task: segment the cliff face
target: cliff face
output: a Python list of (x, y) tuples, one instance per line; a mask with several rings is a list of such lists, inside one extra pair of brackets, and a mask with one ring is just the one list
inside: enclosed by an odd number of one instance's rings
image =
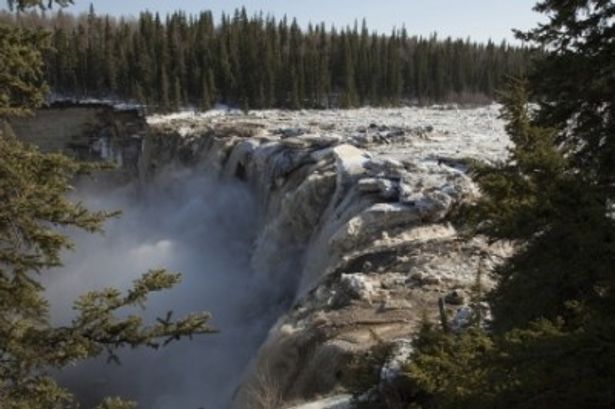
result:
[(141, 146), (147, 132), (147, 126), (144, 116), (136, 109), (125, 109), (102, 103), (55, 103), (36, 111), (32, 117), (12, 119), (10, 125), (16, 136), (23, 141), (38, 146), (43, 152), (60, 152), (80, 160), (91, 161), (110, 161), (117, 165), (117, 169), (111, 173), (106, 172), (105, 177), (110, 183), (127, 182), (139, 175), (138, 165), (141, 154)]
[[(343, 393), (351, 358), (382, 342), (406, 345), (423, 315), (438, 316), (437, 299), (446, 298), (453, 325), (460, 325), (466, 290), (474, 282), (478, 269), (488, 269), (497, 257), (505, 255), (509, 249), (489, 247), (480, 237), (471, 241), (461, 241), (447, 219), (459, 204), (475, 199), (478, 189), (465, 172), (465, 160), (469, 158), (491, 161), (504, 158), (508, 142), (495, 106), (469, 110), (421, 109), (296, 112), (265, 111), (249, 115), (232, 114), (176, 115), (148, 118), (152, 133), (143, 148), (142, 173), (148, 178), (167, 165), (203, 167), (224, 177), (244, 179), (256, 192), (260, 207), (260, 232), (254, 246), (252, 265), (259, 277), (278, 289), (279, 302), (288, 304), (288, 310), (272, 328), (237, 393), (234, 405), (239, 408), (284, 407), (296, 402)], [(340, 397), (330, 400), (339, 406), (345, 399)], [(325, 403), (318, 407), (334, 407)]]
[(463, 325), (468, 286), (474, 283), (479, 269), (487, 272), (493, 263), (510, 253), (508, 248), (494, 248), (480, 239), (462, 240), (448, 220), (459, 204), (474, 200), (480, 192), (465, 171), (468, 158), (491, 161), (505, 158), (508, 141), (494, 106), (470, 110), (440, 109), (366, 109), (343, 111), (261, 111), (246, 115), (236, 112), (211, 112), (203, 115), (175, 114), (144, 118), (135, 110), (121, 111), (107, 105), (59, 105), (37, 112), (36, 117), (11, 123), (17, 136), (47, 151), (62, 151), (83, 160), (113, 160), (119, 168), (107, 181), (115, 185), (138, 177), (145, 184), (170, 166), (190, 167), (221, 178), (242, 180), (255, 192), (258, 210), (258, 233), (252, 249), (251, 263), (257, 282), (268, 284), (265, 304), (286, 311), (273, 326), (235, 394), (235, 408), (282, 408), (307, 402), (302, 408), (341, 408), (349, 402), (344, 387), (353, 376), (350, 360), (379, 344), (395, 344), (399, 353), (381, 370), (384, 378), (399, 369), (399, 362), (410, 352), (410, 340), (423, 316), (438, 318), (438, 299), (445, 299), (452, 326)]

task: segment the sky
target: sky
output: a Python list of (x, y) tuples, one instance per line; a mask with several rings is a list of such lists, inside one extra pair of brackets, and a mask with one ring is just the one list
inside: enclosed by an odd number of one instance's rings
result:
[[(119, 16), (135, 15), (144, 10), (157, 11), (163, 14), (180, 9), (193, 14), (206, 9), (212, 10), (217, 19), (222, 12), (232, 13), (235, 8), (245, 6), (250, 14), (262, 11), (280, 18), (286, 14), (289, 18), (296, 17), (300, 24), (305, 26), (310, 22), (324, 22), (339, 27), (353, 24), (355, 20), (366, 18), (370, 30), (387, 33), (394, 27), (405, 25), (410, 34), (427, 36), (436, 31), (442, 37), (448, 36), (465, 38), (469, 36), (474, 40), (485, 41), (491, 38), (498, 42), (503, 39), (513, 42), (512, 28), (527, 29), (535, 26), (542, 16), (532, 11), (532, 7), (537, 0), (179, 0), (100, 0), (92, 2), (97, 13), (108, 13)], [(74, 12), (88, 11), (90, 0), (76, 0), (76, 4), (68, 9)]]

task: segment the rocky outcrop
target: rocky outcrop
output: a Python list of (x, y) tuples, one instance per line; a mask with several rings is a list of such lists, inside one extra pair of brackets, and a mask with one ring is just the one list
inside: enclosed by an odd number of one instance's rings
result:
[(37, 110), (32, 117), (10, 119), (10, 124), (13, 131), (21, 141), (35, 145), (44, 152), (60, 152), (82, 161), (105, 161), (114, 163), (117, 167), (113, 172), (106, 171), (103, 176), (114, 184), (131, 181), (139, 174), (139, 161), (141, 157), (142, 143), (148, 131), (145, 118), (137, 107), (117, 106), (107, 103), (57, 102)]
[[(260, 205), (260, 233), (254, 245), (252, 261), (254, 272), (278, 288), (279, 302), (288, 304), (288, 311), (275, 323), (235, 397), (236, 408), (269, 407), (255, 402), (270, 402), (270, 407), (289, 407), (302, 401), (327, 402), (326, 397), (342, 394), (351, 359), (376, 345), (409, 340), (423, 316), (438, 316), (438, 298), (446, 299), (451, 317), (464, 306), (466, 289), (475, 281), (478, 268), (485, 269), (499, 257), (507, 255), (508, 248), (494, 248), (479, 238), (468, 241), (461, 240), (447, 218), (462, 203), (475, 199), (479, 191), (465, 171), (466, 159), (494, 160), (505, 156), (506, 140), (494, 106), (471, 111), (427, 109), (333, 111), (296, 113), (269, 111), (248, 115), (235, 114), (179, 115), (149, 118), (152, 133), (145, 147), (144, 171), (149, 175), (170, 164), (205, 167), (221, 176), (243, 179), (255, 189)], [(324, 405), (307, 407), (338, 407)]]

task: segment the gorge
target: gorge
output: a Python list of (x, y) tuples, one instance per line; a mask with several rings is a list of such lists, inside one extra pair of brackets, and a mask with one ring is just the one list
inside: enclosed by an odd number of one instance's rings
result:
[[(508, 142), (495, 105), (471, 109), (447, 107), (321, 111), (211, 111), (203, 114), (183, 113), (142, 118), (135, 112), (105, 108), (79, 133), (88, 135), (79, 152), (114, 160), (120, 167), (111, 180), (85, 182), (75, 194), (93, 208), (122, 208), (124, 216), (109, 223), (105, 237), (76, 237), (77, 253), (67, 256), (64, 269), (53, 274), (47, 286), (51, 299), (71, 299), (87, 288), (109, 285), (122, 287), (150, 267), (164, 267), (184, 272), (184, 282), (178, 290), (155, 299), (147, 317), (154, 318), (173, 308), (180, 314), (197, 308), (211, 311), (219, 334), (176, 345), (165, 351), (131, 353), (121, 368), (106, 367), (104, 362), (89, 362), (63, 375), (65, 382), (82, 387), (82, 396), (110, 394), (138, 399), (146, 407), (226, 408), (290, 407), (309, 401), (321, 408), (335, 408), (349, 401), (345, 385), (353, 375), (349, 365), (353, 358), (382, 343), (395, 344), (403, 356), (422, 316), (438, 317), (438, 299), (447, 299), (447, 312), (455, 325), (461, 325), (468, 287), (475, 281), (478, 269), (487, 268), (509, 252), (509, 248), (492, 246), (482, 239), (463, 240), (448, 220), (460, 204), (475, 199), (479, 193), (466, 170), (468, 160), (496, 161), (505, 158)], [(57, 319), (67, 319), (70, 306), (52, 304)], [(95, 385), (79, 384), (83, 371), (96, 372)], [(70, 136), (64, 147), (75, 147), (74, 136)], [(382, 370), (395, 372), (395, 361)]]

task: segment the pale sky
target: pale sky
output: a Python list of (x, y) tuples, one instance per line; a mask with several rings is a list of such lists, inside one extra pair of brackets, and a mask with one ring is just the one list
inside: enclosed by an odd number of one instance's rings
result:
[(323, 22), (339, 27), (353, 24), (356, 19), (360, 21), (365, 17), (371, 30), (388, 33), (394, 26), (400, 27), (404, 24), (410, 34), (426, 36), (435, 31), (442, 37), (468, 37), (480, 41), (485, 41), (490, 38), (498, 42), (503, 39), (513, 41), (512, 28), (527, 29), (535, 26), (538, 21), (545, 19), (531, 9), (537, 0), (174, 0), (76, 0), (77, 5), (67, 8), (74, 12), (87, 11), (91, 1), (98, 13), (110, 13), (116, 15), (135, 15), (144, 10), (157, 11), (163, 14), (180, 9), (193, 14), (206, 9), (212, 10), (217, 20), (223, 11), (230, 13), (237, 7), (245, 6), (250, 14), (260, 11), (279, 17), (285, 15), (297, 18), (301, 25), (306, 26), (308, 22)]

